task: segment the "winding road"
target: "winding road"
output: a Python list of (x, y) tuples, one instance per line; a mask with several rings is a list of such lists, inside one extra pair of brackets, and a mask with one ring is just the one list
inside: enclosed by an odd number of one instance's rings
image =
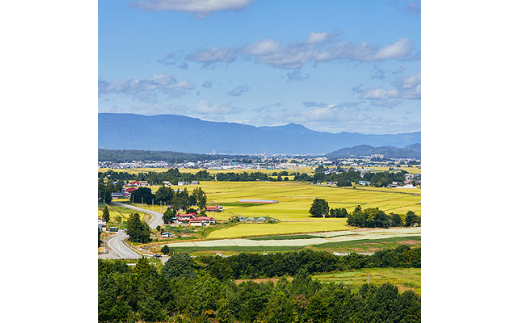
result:
[[(129, 247), (125, 242), (125, 240), (128, 236), (124, 231), (120, 231), (116, 234), (104, 240), (108, 254), (103, 254), (98, 256), (99, 258), (112, 259), (136, 259), (141, 258), (141, 255)], [(162, 213), (145, 209), (140, 208), (133, 206), (121, 203), (114, 202), (113, 204), (135, 210), (141, 212), (149, 214), (152, 218), (147, 222), (151, 229), (155, 228), (159, 225), (163, 225), (164, 223), (162, 219)]]

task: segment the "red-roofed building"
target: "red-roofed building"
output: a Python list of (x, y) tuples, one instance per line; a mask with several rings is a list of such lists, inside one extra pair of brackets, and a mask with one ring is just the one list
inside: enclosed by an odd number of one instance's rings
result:
[(210, 212), (223, 211), (223, 207), (219, 205), (215, 205), (217, 206), (206, 206), (206, 211)]

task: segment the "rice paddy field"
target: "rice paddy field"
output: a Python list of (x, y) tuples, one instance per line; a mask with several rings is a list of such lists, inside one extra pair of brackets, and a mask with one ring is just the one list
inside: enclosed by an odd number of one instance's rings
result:
[[(346, 208), (350, 214), (358, 204), (363, 208), (378, 208), (388, 213), (392, 212), (404, 215), (408, 211), (413, 211), (417, 214), (421, 215), (421, 188), (380, 188), (363, 186), (349, 187), (333, 187), (312, 185), (305, 183), (288, 181), (276, 182), (224, 182), (210, 181), (200, 183), (200, 185), (176, 186), (171, 187), (177, 189), (187, 188), (190, 193), (197, 187), (202, 187), (208, 198), (208, 205), (218, 204), (224, 206), (224, 212), (209, 214), (218, 220), (225, 221), (234, 216), (255, 217), (272, 217), (282, 222), (275, 224), (262, 224), (242, 223), (232, 227), (212, 232), (207, 238), (214, 239), (245, 237), (267, 235), (275, 235), (348, 230), (345, 219), (324, 218), (311, 218), (308, 211), (314, 199), (319, 198), (327, 200), (330, 208)], [(208, 170), (211, 174), (222, 172), (260, 172), (271, 174), (281, 170), (228, 169), (230, 170)], [(243, 205), (239, 203), (239, 199), (254, 199), (277, 200), (276, 204)], [(163, 172), (168, 169), (154, 168), (136, 168), (132, 169), (117, 169), (113, 171), (134, 173), (154, 171)], [(416, 166), (402, 168), (411, 173), (420, 172), (420, 168)], [(308, 167), (286, 171), (291, 172), (297, 171), (311, 173), (312, 169)], [(195, 173), (201, 169), (179, 169), (180, 172)], [(119, 211), (125, 218), (131, 212), (120, 207)], [(388, 170), (388, 167), (372, 167), (376, 171)], [(165, 211), (155, 204), (153, 210), (161, 212)], [(155, 193), (159, 186), (151, 186)], [(115, 199), (114, 201), (127, 201), (124, 199)], [(153, 207), (144, 205), (144, 208), (151, 209)], [(137, 202), (135, 206), (142, 207)], [(99, 169), (100, 172), (108, 169)]]
[[(102, 216), (104, 207), (107, 206), (110, 214), (110, 223), (116, 222), (115, 221), (116, 216), (121, 216), (123, 222), (126, 222), (130, 216), (130, 215), (135, 213), (137, 212), (136, 211), (116, 205), (112, 204), (106, 204), (102, 202), (98, 202), (98, 217), (101, 218)], [(136, 213), (139, 213), (141, 220), (142, 218), (147, 215), (140, 212)]]
[[(408, 189), (365, 187), (348, 188), (320, 186), (297, 182), (220, 182), (212, 181), (210, 182), (200, 182), (200, 185), (175, 186), (177, 190), (187, 188), (190, 193), (197, 187), (202, 187), (208, 198), (208, 205), (224, 205), (224, 212), (208, 213), (217, 220), (226, 221), (233, 216), (256, 217), (262, 217), (269, 216), (282, 222), (276, 224), (250, 223), (242, 223), (229, 228), (215, 231), (209, 235), (207, 239), (219, 239), (267, 235), (338, 231), (351, 229), (346, 225), (345, 219), (325, 218), (312, 218), (308, 212), (315, 197), (327, 200), (330, 208), (346, 208), (350, 214), (358, 204), (364, 209), (377, 207), (387, 213), (393, 212), (404, 215), (407, 211), (413, 211), (417, 214), (421, 215), (421, 190), (417, 188)], [(276, 200), (280, 203), (254, 205), (250, 204), (242, 205), (238, 201), (242, 199), (253, 199)], [(156, 211), (161, 211), (160, 206), (156, 205), (152, 208)], [(160, 186), (152, 186), (155, 193)], [(144, 205), (144, 208), (150, 209), (153, 207)], [(139, 202), (135, 206), (142, 207)]]

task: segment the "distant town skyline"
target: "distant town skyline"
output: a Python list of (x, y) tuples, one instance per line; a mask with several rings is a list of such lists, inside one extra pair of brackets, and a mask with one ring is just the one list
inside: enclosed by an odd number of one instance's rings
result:
[(367, 1), (324, 1), (225, 0), (221, 1), (195, 0), (150, 0), (146, 1), (102, 1), (98, 3), (99, 46), (98, 77), (99, 113), (131, 113), (147, 115), (172, 114), (183, 115), (209, 121), (233, 122), (258, 126), (273, 126), (296, 123), (313, 130), (337, 133), (342, 131), (370, 134), (390, 134), (421, 131), (421, 32), (420, 1), (393, 0)]

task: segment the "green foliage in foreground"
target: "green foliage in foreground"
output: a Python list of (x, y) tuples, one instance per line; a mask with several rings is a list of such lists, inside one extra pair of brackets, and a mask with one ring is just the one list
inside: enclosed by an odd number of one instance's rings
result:
[(307, 273), (299, 271), (290, 282), (283, 276), (278, 282), (258, 283), (248, 281), (238, 284), (229, 280), (220, 280), (210, 277), (203, 269), (199, 269), (199, 276), (192, 278), (175, 276), (167, 278), (145, 259), (141, 259), (133, 269), (129, 268), (124, 262), (116, 260), (99, 260), (98, 271), (98, 322), (133, 322), (138, 321), (151, 322), (162, 321), (185, 322), (359, 322), (421, 322), (421, 297), (409, 291), (399, 294), (396, 286), (389, 284), (378, 286), (365, 284), (356, 293), (344, 284), (324, 284), (312, 279)]
[(207, 264), (208, 272), (214, 277), (221, 279), (227, 279), (273, 277), (280, 277), (284, 275), (294, 275), (302, 269), (311, 274), (329, 272), (340, 270), (367, 268), (385, 268), (390, 267), (421, 268), (421, 248), (412, 249), (406, 245), (401, 245), (396, 248), (377, 251), (372, 255), (362, 255), (354, 253), (346, 256), (336, 256), (328, 252), (305, 249), (297, 252), (275, 253), (264, 255), (260, 254), (244, 253), (229, 257), (209, 256), (197, 258), (203, 263)]

